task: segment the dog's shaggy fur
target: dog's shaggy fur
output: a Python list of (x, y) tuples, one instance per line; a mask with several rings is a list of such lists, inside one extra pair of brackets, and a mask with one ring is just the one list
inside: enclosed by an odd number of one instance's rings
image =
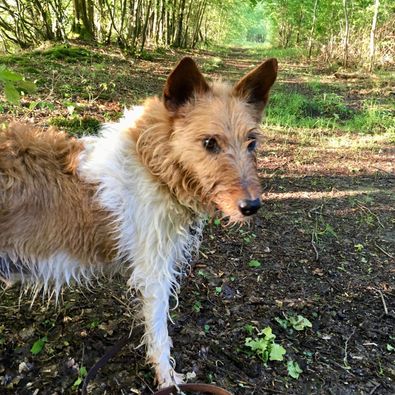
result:
[(153, 364), (159, 386), (167, 386), (182, 379), (173, 370), (167, 324), (170, 295), (178, 292), (179, 278), (192, 253), (198, 249), (205, 214), (217, 207), (233, 222), (239, 222), (259, 209), (260, 185), (256, 172), (255, 145), (259, 135), (259, 121), (277, 72), (276, 59), (267, 60), (233, 86), (220, 82), (208, 84), (191, 58), (184, 58), (170, 75), (165, 85), (163, 99), (155, 98), (147, 100), (143, 107), (137, 107), (126, 113), (121, 121), (104, 127), (99, 137), (88, 137), (77, 140), (55, 130), (39, 131), (27, 126), (14, 125), (0, 132), (0, 278), (8, 284), (18, 280), (57, 295), (64, 284), (89, 282), (92, 277), (113, 268), (122, 268), (128, 272), (128, 285), (141, 295), (143, 320), (145, 325), (144, 341), (149, 361)]

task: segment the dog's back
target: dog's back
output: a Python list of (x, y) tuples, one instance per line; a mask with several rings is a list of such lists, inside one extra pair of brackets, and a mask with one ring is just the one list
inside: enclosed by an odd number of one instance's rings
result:
[[(67, 283), (67, 272), (73, 271), (77, 261), (92, 264), (96, 261), (107, 262), (114, 253), (108, 225), (108, 213), (98, 206), (93, 199), (94, 191), (93, 185), (81, 182), (77, 173), (77, 168), (80, 154), (83, 149), (83, 143), (60, 132), (52, 130), (41, 131), (26, 125), (12, 125), (8, 129), (0, 131), (0, 252), (2, 258), (2, 278), (6, 277), (7, 271), (11, 274), (7, 280), (13, 280), (17, 271), (25, 280), (31, 275), (41, 282), (45, 282), (45, 277)], [(65, 262), (60, 269), (59, 261)], [(60, 274), (65, 268), (66, 274)]]

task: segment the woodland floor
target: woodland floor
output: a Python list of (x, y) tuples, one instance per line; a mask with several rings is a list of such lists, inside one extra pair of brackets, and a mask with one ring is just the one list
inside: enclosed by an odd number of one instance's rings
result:
[[(178, 308), (172, 313), (174, 324), (170, 326), (178, 372), (195, 372), (194, 381), (215, 383), (236, 394), (395, 394), (395, 168), (395, 146), (381, 141), (379, 137), (335, 131), (303, 130), (266, 125), (263, 129), (265, 136), (259, 157), (259, 170), (264, 190), (264, 205), (250, 228), (226, 229), (214, 221), (207, 226), (201, 251), (189, 276), (184, 279)], [(117, 277), (90, 290), (65, 290), (60, 304), (38, 300), (29, 308), (30, 294), (21, 293), (18, 287), (0, 291), (0, 394), (56, 394), (77, 392), (76, 381), (83, 367), (88, 369), (119, 339), (129, 332), (133, 319), (124, 279)], [(150, 60), (125, 60), (121, 56), (88, 49), (74, 58), (50, 52), (0, 59), (36, 82), (40, 90), (22, 100), (23, 108), (16, 110), (2, 103), (4, 121), (16, 117), (45, 125), (52, 123), (72, 131), (90, 131), (97, 127), (97, 121), (117, 119), (124, 105), (131, 105), (146, 96), (159, 93), (170, 68), (186, 52), (155, 52)], [(91, 394), (151, 394), (154, 387), (152, 372), (145, 364), (143, 349), (136, 349), (141, 331), (137, 330), (129, 344), (101, 369), (89, 386)], [(204, 51), (189, 53), (196, 58), (208, 77), (219, 75), (235, 80), (259, 61), (258, 55), (250, 51), (234, 49), (220, 54)], [(302, 92), (309, 78), (334, 82), (333, 74), (316, 64), (309, 66), (286, 59), (281, 62), (277, 89), (290, 87)], [(269, 325), (276, 335), (276, 339), (287, 351), (284, 362), (269, 361), (266, 366), (245, 347), (245, 339)], [(363, 95), (389, 96), (391, 87), (374, 85), (371, 79), (345, 81), (341, 92), (356, 106)], [(276, 319), (300, 315), (311, 321), (312, 327), (299, 331), (281, 326)], [(297, 361), (303, 372), (297, 380), (288, 376), (286, 365), (288, 360)], [(47, 340), (42, 351), (35, 355), (30, 352), (34, 342), (46, 336)], [(251, 260), (259, 261), (260, 267), (250, 267)]]

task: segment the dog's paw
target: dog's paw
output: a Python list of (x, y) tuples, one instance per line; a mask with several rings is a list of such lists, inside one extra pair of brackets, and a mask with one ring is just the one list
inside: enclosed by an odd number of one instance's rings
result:
[(178, 373), (173, 370), (172, 369), (166, 377), (164, 377), (158, 378), (158, 388), (161, 389), (172, 386), (182, 384), (185, 382), (185, 378), (183, 374)]

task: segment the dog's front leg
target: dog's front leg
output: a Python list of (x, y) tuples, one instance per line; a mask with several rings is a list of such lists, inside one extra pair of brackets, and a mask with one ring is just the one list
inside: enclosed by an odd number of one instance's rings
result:
[(159, 387), (164, 387), (172, 385), (175, 383), (182, 383), (182, 375), (176, 373), (172, 365), (172, 360), (170, 356), (171, 340), (168, 334), (168, 329), (167, 325), (169, 306), (169, 300), (171, 292), (171, 281), (166, 275), (161, 278), (157, 278), (158, 273), (152, 273), (145, 278), (145, 285), (142, 291), (142, 310), (145, 326), (144, 343), (146, 346), (147, 358), (154, 368), (157, 382)]

